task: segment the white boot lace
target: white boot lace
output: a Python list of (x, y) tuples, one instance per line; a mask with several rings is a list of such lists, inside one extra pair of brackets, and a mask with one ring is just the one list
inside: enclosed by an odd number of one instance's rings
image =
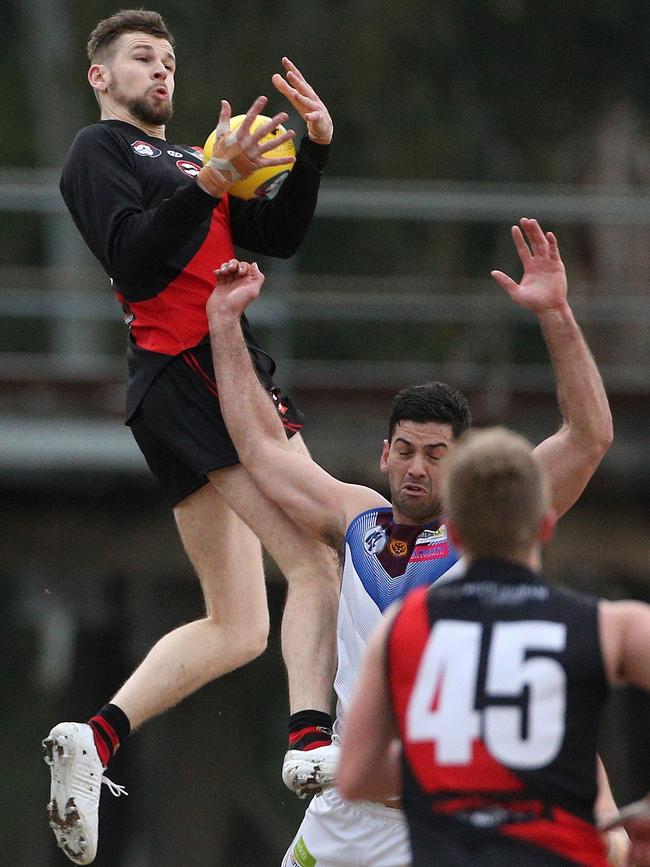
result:
[(105, 776), (102, 776), (101, 783), (106, 785), (112, 795), (116, 797), (119, 797), (123, 795), (128, 796), (128, 792), (126, 790), (124, 786), (115, 783), (109, 779)]

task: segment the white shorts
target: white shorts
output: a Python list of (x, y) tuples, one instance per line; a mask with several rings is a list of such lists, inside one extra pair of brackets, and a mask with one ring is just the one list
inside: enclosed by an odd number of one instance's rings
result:
[(411, 867), (411, 855), (407, 824), (402, 811), (367, 801), (353, 803), (343, 800), (335, 789), (330, 789), (312, 799), (301, 825), (282, 863), (282, 867)]

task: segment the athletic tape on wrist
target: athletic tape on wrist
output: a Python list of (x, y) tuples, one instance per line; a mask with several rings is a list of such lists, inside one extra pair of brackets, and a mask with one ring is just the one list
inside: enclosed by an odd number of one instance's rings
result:
[(217, 169), (206, 164), (197, 175), (196, 180), (199, 186), (206, 192), (214, 197), (220, 198), (228, 189), (232, 182), (218, 171)]
[(222, 173), (225, 172), (229, 172), (232, 177), (232, 182), (233, 182), (241, 178), (241, 175), (230, 160), (212, 156), (206, 165)]

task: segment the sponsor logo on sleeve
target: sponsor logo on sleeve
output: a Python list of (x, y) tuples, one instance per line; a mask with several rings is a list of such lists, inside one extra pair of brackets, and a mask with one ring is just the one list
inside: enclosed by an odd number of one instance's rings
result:
[(131, 143), (131, 147), (137, 155), (146, 157), (155, 158), (161, 156), (162, 151), (149, 143), (145, 141), (138, 140)]
[(194, 178), (198, 174), (201, 169), (201, 167), (192, 162), (188, 160), (182, 159), (176, 160), (176, 165), (180, 171), (189, 176)]
[(179, 159), (183, 157), (183, 155), (181, 152), (169, 149), (166, 152), (168, 155), (174, 158)]

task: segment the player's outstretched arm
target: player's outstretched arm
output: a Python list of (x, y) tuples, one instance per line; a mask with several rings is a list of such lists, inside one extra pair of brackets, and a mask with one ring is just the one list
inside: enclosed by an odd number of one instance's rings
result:
[(516, 303), (537, 315), (554, 369), (558, 402), (563, 421), (560, 430), (537, 446), (536, 453), (546, 468), (551, 482), (553, 505), (559, 518), (576, 502), (611, 444), (613, 436), (612, 418), (601, 376), (568, 302), (566, 274), (554, 233), (543, 231), (535, 219), (522, 218), (519, 226), (512, 227), (512, 235), (524, 272), (519, 284), (499, 270), (490, 273)]
[(401, 771), (397, 739), (398, 735), (391, 706), (386, 675), (385, 655), (388, 633), (396, 611), (382, 619), (370, 638), (349, 710), (346, 715), (341, 756), (337, 777), (337, 785), (343, 797), (350, 800), (363, 799), (381, 800), (399, 795), (401, 790)]
[(272, 81), (277, 90), (285, 96), (306, 122), (308, 137), (317, 144), (330, 144), (333, 136), (333, 123), (326, 105), (293, 62), (287, 57), (283, 57), (282, 61), (285, 71), (285, 77), (278, 73), (273, 74)]
[(266, 495), (280, 506), (292, 520), (322, 541), (336, 548), (340, 546), (349, 522), (356, 514), (375, 505), (387, 504), (383, 497), (367, 488), (343, 483), (331, 476), (310, 458), (291, 447), (272, 401), (258, 380), (241, 329), (240, 318), (247, 306), (258, 297), (264, 278), (256, 265), (232, 259), (216, 271), (216, 286), (207, 304), (212, 351), (223, 417), (242, 463)]
[[(285, 56), (282, 60), (284, 74), (276, 73), (272, 76), (273, 85), (292, 105), (306, 123), (307, 135), (301, 139), (297, 154), (296, 164), (273, 197), (243, 200), (233, 196), (230, 200), (231, 227), (236, 244), (258, 254), (287, 258), (295, 254), (304, 240), (316, 208), (322, 173), (327, 165), (329, 148), (333, 132), (333, 123), (326, 105), (293, 62)], [(275, 137), (271, 143), (275, 146)]]

